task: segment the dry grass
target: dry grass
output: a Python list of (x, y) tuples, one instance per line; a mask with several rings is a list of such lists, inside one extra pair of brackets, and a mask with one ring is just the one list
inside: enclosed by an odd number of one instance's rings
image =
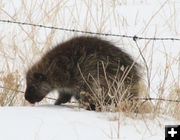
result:
[[(88, 79), (85, 79), (85, 78), (79, 67), (79, 70), (83, 79), (89, 88), (91, 92), (92, 93), (81, 92), (81, 96), (86, 98), (87, 100), (88, 98), (88, 102), (84, 102), (84, 101), (80, 102), (80, 106), (84, 108), (89, 108), (91, 109), (90, 103), (93, 103), (96, 111), (109, 112), (109, 111), (113, 112), (117, 112), (121, 111), (124, 112), (132, 117), (134, 117), (135, 113), (139, 113), (141, 114), (148, 113), (152, 113), (153, 111), (153, 106), (150, 100), (145, 102), (141, 100), (135, 100), (135, 98), (139, 98), (142, 97), (146, 98), (149, 97), (147, 89), (142, 81), (134, 85), (133, 84), (129, 84), (128, 86), (124, 84), (124, 80), (125, 80), (128, 74), (131, 69), (132, 68), (126, 69), (121, 77), (116, 76), (113, 80), (108, 76), (104, 67), (103, 68), (104, 70), (104, 75), (106, 83), (108, 86), (108, 90), (101, 86), (101, 84), (98, 70), (99, 70), (98, 63), (97, 65), (97, 77), (92, 77), (90, 74), (90, 79), (94, 80), (90, 82), (93, 84), (89, 84)], [(133, 98), (132, 98), (132, 91), (139, 94), (137, 96)], [(105, 66), (104, 65), (102, 61), (102, 66)], [(118, 74), (118, 69), (117, 72)]]
[(21, 79), (19, 73), (17, 72), (5, 74), (4, 72), (1, 72), (0, 81), (1, 81), (0, 100), (0, 105), (2, 106), (6, 106), (21, 105), (25, 105), (25, 103), (23, 99), (22, 101), (23, 95), (24, 94), (19, 94), (19, 91), (22, 89), (21, 84)]
[[(164, 110), (165, 115), (166, 113), (175, 118), (178, 120), (180, 120), (180, 114), (179, 116), (180, 112), (180, 101), (179, 103), (175, 102), (168, 102), (170, 103), (166, 103), (165, 106), (166, 110)], [(180, 88), (175, 86), (174, 90), (173, 88), (172, 90), (168, 96), (167, 98), (170, 99), (176, 100), (180, 100)]]
[[(50, 25), (74, 29), (72, 28), (88, 31), (94, 31), (110, 33), (127, 34), (131, 34), (131, 29), (128, 29), (132, 24), (127, 16), (123, 15), (119, 15), (118, 11), (119, 7), (128, 5), (128, 1), (124, 0), (123, 2), (109, 1), (108, 2), (88, 0), (81, 1), (74, 0), (71, 4), (67, 0), (63, 0), (59, 2), (53, 1), (39, 1), (33, 0), (27, 4), (25, 0), (21, 0), (19, 6), (12, 2), (8, 4), (1, 1), (0, 5), (4, 5), (0, 9), (0, 19), (8, 19), (16, 21), (23, 21), (37, 24)], [(40, 56), (56, 43), (73, 36), (79, 35), (78, 33), (62, 32), (63, 31), (51, 30), (27, 26), (7, 24), (2, 24), (0, 39), (0, 57), (1, 61), (0, 74), (1, 86), (6, 88), (0, 90), (0, 105), (25, 105), (26, 103), (23, 98), (22, 93), (16, 92), (19, 90), (25, 91), (25, 73), (29, 66), (33, 64)], [(137, 27), (136, 33), (141, 32), (141, 36), (147, 36), (149, 26), (154, 25), (153, 21), (154, 21), (160, 13), (164, 20), (164, 25), (168, 20), (168, 29), (176, 34), (177, 34), (176, 19), (176, 10), (174, 4), (170, 15), (165, 12), (164, 7), (168, 5), (171, 6), (167, 0), (163, 5), (163, 3), (155, 10), (156, 12), (146, 21), (140, 16), (141, 12), (138, 11), (134, 16), (133, 24)], [(165, 56), (166, 62), (163, 70), (164, 72), (162, 80), (156, 85), (158, 87), (149, 87), (152, 93), (154, 89), (159, 91), (155, 93), (157, 98), (177, 99), (180, 100), (180, 79), (176, 80), (176, 75), (170, 86), (167, 90), (167, 79), (172, 76), (172, 70), (168, 52), (167, 50), (160, 55), (166, 54)], [(153, 82), (154, 77), (158, 77), (159, 67), (155, 67), (153, 66), (156, 59), (154, 59), (155, 52), (160, 48), (156, 46), (157, 42), (149, 41), (141, 41), (140, 44), (141, 50), (146, 59), (148, 65), (150, 82)], [(180, 105), (177, 103), (173, 103), (161, 101), (154, 102), (153, 114), (156, 118), (160, 113), (168, 115), (180, 120), (180, 109), (179, 111)], [(137, 52), (137, 48), (132, 40), (112, 38), (124, 46), (131, 49), (132, 53)], [(104, 94), (100, 86), (96, 92), (96, 100), (102, 107), (104, 106), (103, 99)], [(143, 82), (144, 84), (139, 91), (143, 94), (147, 94), (147, 77), (145, 77)], [(117, 94), (117, 89), (124, 87), (116, 81), (115, 81), (117, 86), (115, 88), (111, 87), (109, 91), (112, 94)], [(129, 108), (126, 103), (118, 103), (119, 108), (122, 110)], [(161, 35), (158, 31), (158, 27), (155, 27), (155, 31), (151, 34), (152, 36)], [(152, 69), (156, 69), (158, 74), (154, 74)], [(144, 23), (144, 28), (138, 24), (142, 22)], [(164, 48), (169, 47), (163, 42)], [(141, 3), (144, 4), (148, 3), (148, 0)], [(116, 102), (121, 99), (112, 99)], [(7, 89), (14, 89), (15, 91), (11, 91)], [(11, 11), (8, 10), (9, 6), (11, 7)], [(180, 62), (180, 60), (176, 60), (177, 61), (172, 63)], [(164, 93), (168, 90), (168, 94)], [(8, 31), (3, 30), (8, 28)], [(180, 67), (178, 72), (180, 74)], [(106, 111), (107, 107), (103, 110)], [(165, 18), (169, 16), (169, 19)], [(130, 113), (130, 110), (126, 111)]]

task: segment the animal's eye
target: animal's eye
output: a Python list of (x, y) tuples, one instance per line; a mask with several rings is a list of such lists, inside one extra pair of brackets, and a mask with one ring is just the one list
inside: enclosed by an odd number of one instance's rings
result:
[(62, 56), (56, 60), (56, 65), (61, 68), (62, 67), (64, 67), (70, 63), (70, 62), (69, 58)]
[(47, 80), (46, 76), (40, 73), (34, 73), (34, 78), (39, 81), (46, 81)]

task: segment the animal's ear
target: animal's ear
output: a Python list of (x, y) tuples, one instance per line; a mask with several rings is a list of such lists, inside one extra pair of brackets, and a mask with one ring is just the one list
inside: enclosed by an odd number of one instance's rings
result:
[(41, 73), (35, 72), (33, 75), (36, 80), (41, 81), (46, 81), (47, 79), (47, 77)]
[(60, 59), (57, 59), (56, 62), (57, 67), (63, 67), (64, 66), (64, 62)]

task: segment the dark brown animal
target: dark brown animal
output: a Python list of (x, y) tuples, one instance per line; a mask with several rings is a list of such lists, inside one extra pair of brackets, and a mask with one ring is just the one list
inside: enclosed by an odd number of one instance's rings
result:
[[(124, 85), (124, 90), (129, 87), (130, 98), (137, 97), (138, 95), (138, 90), (134, 88), (136, 84), (140, 81), (139, 70), (139, 65), (125, 52), (120, 49), (109, 42), (105, 40), (96, 37), (83, 36), (79, 37), (76, 37), (58, 45), (51, 50), (46, 53), (42, 58), (29, 69), (26, 76), (27, 86), (25, 93), (25, 99), (32, 103), (38, 102), (42, 100), (49, 92), (55, 89), (59, 90), (59, 97), (55, 104), (57, 105), (68, 102), (71, 98), (73, 96), (80, 101), (89, 102), (90, 108), (94, 110), (97, 104), (91, 98), (95, 96), (93, 93), (97, 91), (95, 88), (97, 84), (102, 88), (106, 95), (103, 99), (105, 104), (111, 104), (111, 96), (108, 92), (113, 83), (114, 79), (121, 81), (122, 85)], [(85, 96), (79, 93), (83, 91), (89, 96)], [(120, 91), (118, 96), (120, 96), (123, 91)], [(122, 97), (127, 99), (127, 96)]]

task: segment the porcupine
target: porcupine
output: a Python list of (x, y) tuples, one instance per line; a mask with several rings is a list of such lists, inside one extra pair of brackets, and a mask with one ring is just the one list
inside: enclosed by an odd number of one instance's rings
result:
[(40, 102), (51, 90), (57, 89), (59, 93), (59, 98), (56, 100), (55, 105), (59, 105), (66, 102), (70, 101), (71, 97), (73, 96), (82, 103), (88, 103), (88, 109), (96, 110), (94, 109), (101, 104), (94, 100), (94, 95), (97, 90), (97, 82), (105, 93), (103, 104), (107, 105), (112, 103), (112, 96), (108, 92), (110, 87), (115, 83), (113, 79), (119, 79), (121, 83), (125, 87), (123, 91), (120, 91), (118, 96), (121, 96), (124, 90), (128, 88), (129, 90), (127, 97), (123, 95), (122, 99), (128, 98), (129, 99), (136, 97), (138, 97), (138, 87), (136, 86), (140, 80), (140, 76), (139, 71), (140, 67), (139, 64), (134, 61), (131, 56), (121, 49), (112, 44), (111, 42), (97, 37), (83, 36), (79, 37), (75, 37), (69, 40), (59, 44), (49, 51), (36, 63), (27, 71), (26, 77), (27, 87), (25, 93), (25, 99), (31, 103)]

